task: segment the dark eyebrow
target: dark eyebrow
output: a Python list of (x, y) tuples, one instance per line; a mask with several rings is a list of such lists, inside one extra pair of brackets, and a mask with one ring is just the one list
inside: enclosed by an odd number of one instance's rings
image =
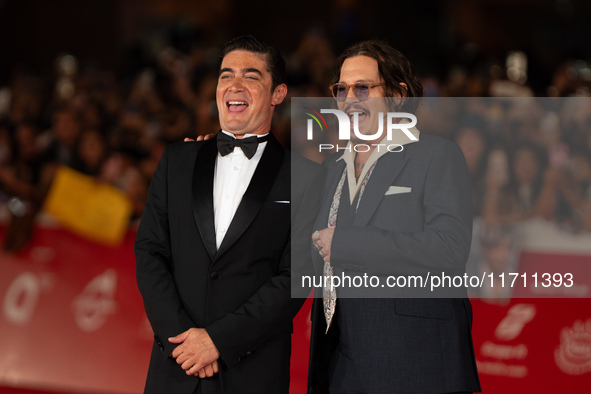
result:
[[(240, 70), (244, 73), (253, 72), (258, 74), (261, 76), (262, 76), (262, 72), (259, 70), (255, 68), (244, 68)], [(225, 72), (234, 72), (234, 69), (228, 68), (222, 68), (221, 70), (220, 68), (219, 75), (220, 75)]]
[[(363, 80), (358, 80), (353, 83), (361, 83), (372, 84), (377, 83), (372, 80), (368, 80), (362, 79)], [(337, 82), (340, 83), (345, 84), (345, 82), (341, 81)]]
[(244, 73), (253, 72), (259, 74), (261, 76), (262, 76), (262, 72), (259, 70), (255, 68), (245, 68), (247, 69), (243, 69)]

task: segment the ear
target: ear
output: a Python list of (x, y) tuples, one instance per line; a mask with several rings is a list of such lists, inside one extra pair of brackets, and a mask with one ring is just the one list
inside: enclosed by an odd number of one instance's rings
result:
[(402, 82), (398, 84), (400, 85), (402, 89), (401, 93), (403, 93), (402, 96), (403, 97), (407, 97), (408, 87), (406, 83)]
[(272, 96), (272, 106), (275, 106), (279, 104), (283, 101), (286, 96), (287, 92), (287, 86), (284, 84), (279, 84), (274, 90)]

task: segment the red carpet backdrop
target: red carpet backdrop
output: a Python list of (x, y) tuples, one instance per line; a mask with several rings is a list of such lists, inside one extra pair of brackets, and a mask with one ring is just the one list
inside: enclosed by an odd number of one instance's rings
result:
[[(0, 323), (0, 393), (29, 393), (8, 388), (25, 388), (50, 392), (121, 393), (138, 393), (142, 391), (152, 340), (152, 335), (135, 282), (133, 247), (135, 232), (129, 232), (120, 246), (111, 247), (98, 244), (61, 229), (36, 228), (33, 240), (25, 250), (18, 254), (0, 254), (0, 295), (2, 299)], [(591, 299), (544, 299), (520, 298), (505, 302), (489, 303), (474, 299), (474, 344), (484, 393), (539, 393), (580, 392), (591, 384)], [(307, 369), (310, 299), (296, 318), (293, 341), (292, 368), (292, 393), (304, 393)], [(591, 256), (555, 255), (544, 253), (522, 253), (520, 268), (542, 267), (558, 259), (563, 263), (591, 267)]]

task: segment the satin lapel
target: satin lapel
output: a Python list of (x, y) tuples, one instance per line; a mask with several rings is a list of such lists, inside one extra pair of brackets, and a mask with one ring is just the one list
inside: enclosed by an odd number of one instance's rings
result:
[(271, 134), (266, 147), (254, 173), (249, 185), (240, 203), (219, 249), (216, 258), (220, 256), (230, 248), (244, 232), (252, 222), (264, 203), (274, 183), (284, 158), (285, 150)]
[(403, 154), (393, 152), (385, 155), (379, 159), (362, 196), (357, 213), (355, 216), (354, 223), (355, 226), (366, 226), (380, 203), (389, 187), (394, 181), (406, 164), (408, 160)]
[(201, 236), (208, 253), (213, 261), (216, 254), (216, 243), (213, 199), (214, 173), (217, 151), (216, 140), (213, 139), (204, 143), (197, 155), (193, 172), (192, 188), (193, 200), (193, 213)]

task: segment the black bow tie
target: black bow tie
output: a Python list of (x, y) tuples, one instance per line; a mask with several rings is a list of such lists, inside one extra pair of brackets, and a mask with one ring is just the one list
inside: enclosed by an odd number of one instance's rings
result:
[(265, 141), (269, 140), (269, 134), (263, 137), (259, 137), (253, 136), (245, 138), (239, 139), (234, 138), (220, 131), (217, 135), (217, 146), (218, 150), (222, 156), (224, 156), (234, 151), (234, 147), (240, 147), (245, 155), (249, 160), (253, 157), (257, 150), (258, 144)]

